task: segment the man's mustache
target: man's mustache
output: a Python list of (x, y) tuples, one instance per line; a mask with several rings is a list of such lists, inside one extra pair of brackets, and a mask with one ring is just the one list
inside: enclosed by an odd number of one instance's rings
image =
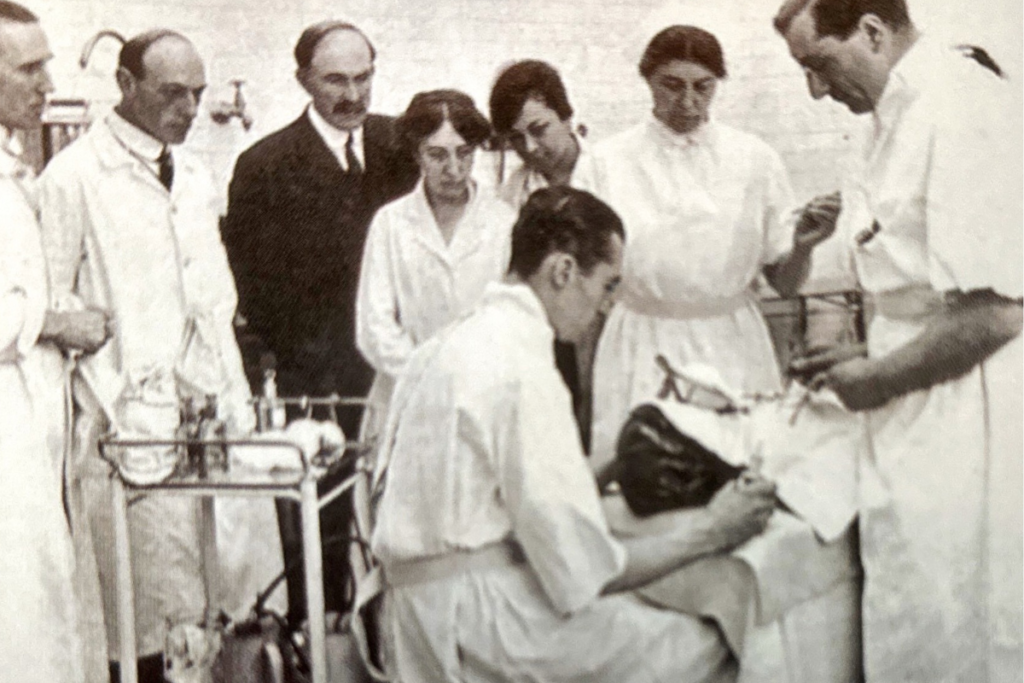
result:
[(362, 114), (366, 112), (366, 107), (364, 103), (358, 101), (354, 102), (347, 101), (343, 101), (335, 104), (333, 108), (333, 113), (337, 114), (346, 115)]

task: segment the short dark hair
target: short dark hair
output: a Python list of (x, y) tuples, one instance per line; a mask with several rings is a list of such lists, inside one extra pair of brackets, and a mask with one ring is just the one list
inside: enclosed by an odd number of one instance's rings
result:
[(328, 20), (307, 27), (300, 36), (294, 49), (294, 55), (298, 69), (302, 70), (308, 68), (313, 58), (315, 51), (321, 40), (331, 33), (337, 31), (351, 31), (362, 37), (368, 46), (371, 58), (371, 62), (375, 61), (376, 53), (374, 46), (368, 38), (358, 27), (348, 22), (333, 20)]
[(722, 48), (717, 38), (708, 31), (694, 26), (682, 25), (673, 25), (662, 30), (651, 39), (644, 52), (639, 65), (639, 72), (643, 78), (649, 79), (659, 67), (674, 60), (696, 63), (708, 69), (719, 79), (724, 78), (727, 74)]
[(137, 78), (142, 79), (145, 75), (144, 60), (145, 54), (152, 45), (165, 38), (172, 37), (188, 42), (187, 38), (179, 32), (169, 29), (154, 29), (140, 34), (125, 42), (119, 53), (118, 66), (125, 69)]
[(448, 120), (467, 144), (478, 146), (491, 137), (491, 127), (486, 118), (477, 109), (471, 97), (460, 91), (449, 89), (441, 89), (415, 94), (406, 110), (395, 122), (397, 133), (411, 154), (415, 154), (421, 142), (442, 127), (444, 121)]
[(794, 19), (809, 6), (811, 11), (817, 37), (835, 37), (841, 40), (847, 39), (856, 29), (860, 18), (866, 14), (874, 14), (894, 30), (902, 30), (911, 24), (909, 13), (905, 0), (797, 0), (785, 4), (774, 19), (774, 27), (782, 36), (787, 33)]
[(535, 60), (523, 60), (510, 65), (497, 78), (492, 88), (489, 103), (491, 120), (496, 132), (503, 135), (509, 132), (520, 115), (525, 102), (530, 99), (538, 100), (557, 114), (560, 120), (566, 121), (573, 113), (565, 87), (556, 69), (543, 61)]
[(35, 14), (20, 4), (6, 0), (0, 0), (0, 21), (7, 21), (15, 23), (38, 23), (39, 19)]
[(599, 262), (609, 262), (611, 258), (611, 236), (618, 235), (624, 242), (625, 232), (621, 219), (607, 204), (588, 192), (564, 186), (555, 186), (534, 191), (521, 209), (512, 231), (512, 247), (509, 272), (524, 278), (533, 276), (550, 253), (561, 252), (572, 255), (585, 275), (589, 274)]

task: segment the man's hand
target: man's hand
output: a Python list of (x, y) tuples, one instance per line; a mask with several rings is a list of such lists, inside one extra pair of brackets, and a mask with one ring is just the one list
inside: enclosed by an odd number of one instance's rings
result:
[(764, 530), (777, 504), (775, 484), (757, 474), (746, 472), (737, 479), (721, 488), (708, 504), (706, 510), (711, 515), (713, 522), (712, 532), (716, 538), (718, 551), (724, 551), (739, 545)]
[(794, 238), (794, 248), (808, 251), (832, 235), (836, 228), (838, 217), (841, 211), (841, 196), (838, 191), (828, 195), (819, 196), (810, 201), (804, 208), (802, 214), (795, 227)]
[(813, 352), (806, 356), (796, 358), (791, 361), (788, 368), (788, 374), (799, 379), (808, 380), (838, 364), (854, 358), (867, 357), (867, 344), (859, 343), (837, 346)]
[(893, 398), (885, 389), (883, 382), (878, 380), (878, 361), (857, 357), (834, 365), (813, 377), (810, 383), (811, 388), (816, 390), (825, 387), (833, 390), (848, 410), (857, 411), (868, 410), (880, 407)]
[(113, 334), (112, 319), (106, 311), (92, 308), (80, 311), (47, 311), (40, 337), (43, 340), (52, 342), (65, 351), (81, 351), (88, 354), (99, 350)]

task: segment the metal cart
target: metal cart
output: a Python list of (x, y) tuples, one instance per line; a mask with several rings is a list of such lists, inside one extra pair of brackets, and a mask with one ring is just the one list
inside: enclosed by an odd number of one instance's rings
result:
[[(201, 499), (201, 553), (207, 599), (217, 594), (218, 569), (213, 499), (220, 497), (284, 498), (299, 502), (301, 511), (303, 558), (310, 636), (311, 683), (327, 683), (326, 634), (319, 510), (354, 487), (363, 475), (364, 456), (370, 451), (370, 444), (350, 440), (336, 453), (310, 461), (298, 446), (288, 441), (244, 440), (152, 440), (119, 438), (115, 433), (100, 440), (100, 453), (113, 466), (115, 483), (112, 488), (116, 565), (117, 617), (119, 626), (121, 674), (122, 683), (137, 683), (137, 657), (134, 621), (135, 615), (127, 512), (129, 497), (133, 495), (163, 495), (192, 497)], [(302, 469), (263, 472), (238, 468), (175, 475), (154, 484), (134, 483), (122, 473), (125, 454), (132, 448), (163, 447), (185, 449), (191, 446), (226, 448), (248, 446), (292, 449)], [(297, 407), (308, 415), (315, 406), (326, 406), (333, 416), (338, 406), (367, 407), (365, 399), (332, 397), (322, 398), (275, 399), (276, 404)], [(357, 464), (352, 474), (323, 495), (318, 495), (317, 483), (329, 474), (350, 465)]]

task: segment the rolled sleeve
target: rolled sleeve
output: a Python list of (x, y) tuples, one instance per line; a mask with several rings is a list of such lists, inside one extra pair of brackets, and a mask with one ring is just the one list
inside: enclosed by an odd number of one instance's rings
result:
[(787, 170), (778, 154), (772, 149), (764, 147), (762, 165), (765, 175), (764, 181), (765, 185), (764, 196), (762, 264), (769, 265), (784, 259), (792, 250), (795, 226), (801, 214), (799, 207), (795, 207), (793, 193)]

